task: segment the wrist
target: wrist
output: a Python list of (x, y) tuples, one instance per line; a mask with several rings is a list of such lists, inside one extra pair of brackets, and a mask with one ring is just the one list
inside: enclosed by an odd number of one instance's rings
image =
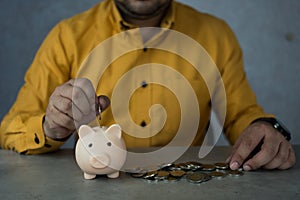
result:
[(262, 122), (264, 122), (269, 124), (280, 133), (284, 136), (286, 140), (290, 141), (291, 139), (291, 135), (290, 131), (286, 128), (284, 124), (275, 118), (259, 118), (255, 120), (251, 123)]
[(58, 134), (58, 131), (55, 129), (51, 128), (47, 120), (45, 120), (45, 116), (44, 115), (42, 127), (43, 127), (44, 134), (46, 137), (51, 139), (55, 141), (63, 142), (65, 141), (71, 136), (72, 132), (66, 133), (62, 133)]

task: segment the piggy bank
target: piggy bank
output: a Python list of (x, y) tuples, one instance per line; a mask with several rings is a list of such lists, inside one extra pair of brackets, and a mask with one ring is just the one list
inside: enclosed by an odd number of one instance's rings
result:
[(125, 162), (127, 154), (126, 147), (124, 142), (122, 138), (122, 133), (121, 128), (118, 124), (114, 124), (107, 128), (98, 126), (93, 128), (87, 125), (83, 125), (79, 128), (78, 135), (79, 133), (79, 138), (76, 144), (75, 155), (76, 161), (78, 165), (84, 173), (84, 179), (92, 179), (96, 177), (96, 175), (106, 175), (110, 178), (115, 178), (119, 177), (119, 172)]

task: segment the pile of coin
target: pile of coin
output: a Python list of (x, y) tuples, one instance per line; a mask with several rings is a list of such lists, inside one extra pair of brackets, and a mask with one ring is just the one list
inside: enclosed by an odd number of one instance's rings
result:
[(217, 179), (223, 178), (228, 175), (228, 176), (232, 176), (236, 177), (244, 175), (242, 169), (236, 170), (230, 170), (228, 164), (224, 163), (205, 164), (195, 161), (189, 161), (191, 162), (165, 164), (159, 165), (158, 170), (150, 170), (140, 169), (132, 171), (127, 171), (132, 177), (136, 178), (140, 178), (145, 180), (149, 182), (154, 182), (163, 181), (172, 182), (184, 179), (192, 183), (198, 184), (212, 179), (213, 178), (219, 178)]

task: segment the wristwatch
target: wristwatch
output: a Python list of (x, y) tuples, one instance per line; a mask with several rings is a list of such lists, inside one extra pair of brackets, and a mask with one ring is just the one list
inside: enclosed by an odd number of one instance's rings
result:
[(291, 135), (290, 131), (286, 128), (284, 124), (275, 118), (259, 118), (255, 120), (252, 123), (260, 121), (266, 122), (270, 124), (285, 137), (286, 140), (289, 141), (291, 140)]

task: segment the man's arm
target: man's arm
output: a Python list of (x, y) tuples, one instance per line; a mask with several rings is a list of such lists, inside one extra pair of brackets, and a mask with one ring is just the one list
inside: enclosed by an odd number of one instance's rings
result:
[[(222, 65), (221, 71), (227, 95), (227, 115), (224, 130), (231, 143), (234, 144), (232, 153), (228, 160), (232, 169), (236, 169), (243, 165), (245, 170), (250, 170), (262, 167), (269, 169), (279, 168), (280, 169), (286, 169), (294, 165), (295, 161), (295, 155), (290, 143), (277, 131), (269, 124), (261, 122), (251, 123), (257, 119), (262, 118), (274, 117), (274, 116), (263, 112), (263, 109), (257, 104), (255, 95), (252, 90), (247, 80), (243, 67), (242, 56), (242, 52), (236, 39), (232, 31), (227, 27), (225, 29), (228, 35), (224, 38), (225, 56)], [(261, 144), (261, 149), (256, 152), (257, 146)]]
[(38, 51), (32, 64), (25, 74), (25, 82), (20, 90), (16, 100), (9, 112), (4, 118), (1, 124), (0, 133), (1, 146), (5, 149), (11, 149), (21, 153), (40, 153), (57, 150), (63, 143), (58, 141), (52, 140), (51, 138), (45, 137), (42, 125), (50, 96), (57, 86), (62, 84), (70, 79), (70, 69), (71, 63), (69, 57), (71, 50), (66, 54), (65, 50), (69, 47), (63, 42), (61, 27), (57, 25), (48, 35)]

